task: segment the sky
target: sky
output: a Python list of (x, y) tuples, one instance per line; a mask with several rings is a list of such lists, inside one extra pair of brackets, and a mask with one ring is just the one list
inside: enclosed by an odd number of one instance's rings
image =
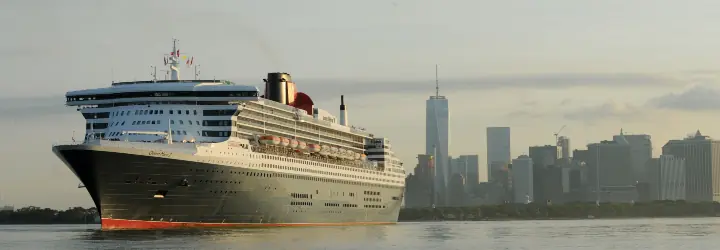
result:
[[(628, 133), (651, 135), (656, 157), (665, 141), (680, 138), (699, 129), (704, 135), (720, 137), (720, 30), (720, 1), (700, 1), (684, 2), (663, 0), (605, 1), (557, 0), (553, 1), (409, 0), (385, 1), (278, 0), (260, 1), (87, 1), (7, 0), (0, 2), (0, 64), (3, 89), (0, 93), (0, 129), (6, 132), (0, 151), (3, 161), (0, 179), (0, 204), (31, 205), (58, 208), (93, 205), (87, 191), (77, 188), (78, 180), (51, 152), (52, 143), (67, 141), (85, 128), (82, 116), (72, 108), (63, 106), (66, 91), (110, 86), (110, 81), (150, 80), (150, 66), (162, 66), (162, 55), (170, 50), (172, 37), (179, 39), (181, 52), (195, 57), (195, 64), (200, 64), (202, 78), (228, 79), (243, 84), (260, 86), (267, 72), (290, 72), (301, 91), (309, 93), (320, 107), (338, 114), (339, 96), (344, 93), (351, 123), (391, 139), (408, 172), (416, 165), (416, 156), (424, 151), (425, 100), (435, 92), (435, 64), (439, 65), (440, 94), (450, 99), (450, 155), (478, 154), (485, 163), (485, 126), (510, 126), (512, 157), (528, 152), (528, 146), (552, 144), (555, 131), (566, 125), (561, 134), (570, 137), (572, 149), (582, 149), (589, 143), (611, 138), (622, 129)], [(192, 77), (188, 68), (181, 74)]]

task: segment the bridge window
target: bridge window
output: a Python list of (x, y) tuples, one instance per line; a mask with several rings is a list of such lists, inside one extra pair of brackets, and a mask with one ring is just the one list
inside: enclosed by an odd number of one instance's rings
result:
[(230, 120), (204, 120), (203, 122), (203, 126), (230, 126), (231, 122)]
[(234, 114), (237, 110), (235, 109), (231, 109), (229, 110), (203, 110), (203, 116), (229, 116)]
[(86, 123), (86, 128), (89, 129), (106, 129), (108, 127), (108, 123)]
[(230, 131), (208, 131), (204, 130), (203, 132), (202, 130), (202, 135), (206, 137), (227, 137), (230, 135)]
[(258, 91), (170, 91), (160, 92), (148, 91), (146, 92), (130, 92), (106, 94), (90, 95), (67, 96), (66, 101), (77, 101), (100, 100), (104, 100), (126, 98), (161, 97), (258, 97)]
[(89, 119), (96, 119), (109, 118), (110, 114), (109, 112), (101, 112), (97, 113), (83, 113), (84, 118)]

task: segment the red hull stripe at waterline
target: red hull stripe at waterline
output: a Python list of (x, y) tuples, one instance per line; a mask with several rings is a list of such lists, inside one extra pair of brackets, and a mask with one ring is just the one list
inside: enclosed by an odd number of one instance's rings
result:
[(386, 225), (397, 224), (394, 222), (357, 222), (335, 223), (207, 223), (185, 222), (153, 221), (131, 220), (120, 219), (102, 218), (101, 223), (102, 229), (157, 229), (180, 228), (192, 228), (215, 227), (297, 227), (320, 226), (339, 226), (362, 225)]

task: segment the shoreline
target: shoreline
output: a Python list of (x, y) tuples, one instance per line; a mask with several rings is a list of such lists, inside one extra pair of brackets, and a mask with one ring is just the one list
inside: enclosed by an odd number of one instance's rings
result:
[(643, 216), (639, 216), (635, 217), (603, 217), (585, 218), (581, 217), (573, 218), (514, 218), (502, 219), (498, 218), (486, 219), (487, 218), (477, 220), (473, 219), (458, 220), (456, 219), (434, 220), (398, 220), (399, 224), (401, 222), (405, 223), (406, 222), (488, 222), (511, 221), (550, 221), (573, 220), (611, 220), (634, 219), (671, 219), (675, 218), (679, 219), (684, 218), (716, 218), (720, 217), (720, 216), (657, 216), (653, 217)]

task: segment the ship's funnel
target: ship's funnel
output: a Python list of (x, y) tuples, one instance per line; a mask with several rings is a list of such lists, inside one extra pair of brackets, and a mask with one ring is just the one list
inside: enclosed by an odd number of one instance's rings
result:
[(340, 115), (340, 125), (347, 126), (348, 126), (348, 117), (346, 107), (344, 103), (344, 97), (345, 96), (341, 95)]
[(265, 80), (265, 98), (274, 101), (284, 104), (289, 105), (294, 103), (297, 93), (294, 82), (292, 80), (291, 76), (287, 73), (274, 72), (276, 73), (268, 73), (268, 77)]

